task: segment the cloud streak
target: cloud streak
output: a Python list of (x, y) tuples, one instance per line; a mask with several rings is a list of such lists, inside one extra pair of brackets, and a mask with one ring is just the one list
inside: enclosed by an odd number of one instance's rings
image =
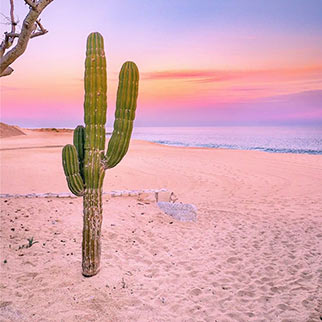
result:
[(282, 80), (307, 79), (322, 80), (322, 66), (315, 66), (313, 67), (286, 69), (279, 69), (245, 70), (222, 70), (218, 69), (196, 70), (171, 70), (157, 71), (141, 73), (141, 80), (184, 80), (202, 83), (210, 83), (223, 82), (233, 80), (250, 79), (273, 80)]

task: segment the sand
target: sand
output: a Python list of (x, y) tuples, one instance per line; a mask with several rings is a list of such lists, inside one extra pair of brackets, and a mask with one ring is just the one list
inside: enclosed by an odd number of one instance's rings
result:
[(0, 138), (4, 138), (14, 136), (25, 135), (25, 134), (22, 129), (17, 126), (10, 125), (0, 122)]
[[(128, 154), (116, 168), (108, 171), (104, 183), (104, 191), (166, 188), (176, 194), (181, 202), (194, 204), (198, 209), (197, 222), (179, 222), (161, 212), (154, 202), (141, 202), (134, 197), (104, 198), (102, 268), (98, 275), (91, 278), (81, 276), (82, 199), (1, 199), (0, 310), (1, 321), (216, 321), (280, 321), (287, 322), (319, 321), (322, 314), (322, 245), (322, 156), (287, 154), (272, 154), (263, 152), (169, 147), (141, 141), (132, 141)], [(24, 131), (28, 135), (1, 139), (1, 193), (68, 192), (61, 165), (61, 147), (71, 141), (71, 133), (50, 131)], [(28, 248), (24, 247), (32, 237), (37, 242)]]

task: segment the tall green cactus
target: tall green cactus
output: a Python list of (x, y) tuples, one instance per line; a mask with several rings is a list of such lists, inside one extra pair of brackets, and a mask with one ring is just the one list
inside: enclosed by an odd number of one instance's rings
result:
[(63, 166), (68, 185), (72, 193), (78, 196), (83, 196), (83, 230), (82, 253), (82, 271), (84, 276), (93, 276), (99, 271), (100, 265), (101, 243), (102, 209), (102, 187), (106, 169), (112, 168), (120, 162), (128, 150), (135, 114), (138, 91), (139, 74), (137, 66), (132, 62), (124, 63), (120, 72), (119, 77), (114, 127), (113, 133), (108, 145), (107, 153), (105, 155), (105, 129), (107, 104), (106, 95), (107, 86), (106, 75), (106, 63), (103, 38), (98, 32), (88, 35), (85, 65), (85, 92), (84, 111), (85, 127), (77, 126), (74, 132), (73, 145), (69, 144), (64, 147), (62, 152)]

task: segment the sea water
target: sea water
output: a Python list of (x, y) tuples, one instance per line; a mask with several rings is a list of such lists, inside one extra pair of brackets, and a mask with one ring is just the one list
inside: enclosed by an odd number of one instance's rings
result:
[(322, 154), (322, 127), (287, 127), (280, 126), (276, 127), (134, 127), (133, 138), (168, 145), (177, 146), (196, 147), (219, 148), (245, 150), (255, 150), (279, 153), (293, 153)]

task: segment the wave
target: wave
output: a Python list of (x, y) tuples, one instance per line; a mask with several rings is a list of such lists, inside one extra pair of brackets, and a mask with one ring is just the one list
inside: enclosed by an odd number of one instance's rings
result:
[(260, 146), (242, 146), (231, 144), (223, 144), (209, 143), (205, 144), (199, 143), (194, 144), (177, 141), (163, 140), (151, 140), (151, 142), (171, 146), (190, 147), (213, 148), (220, 149), (220, 148), (224, 149), (243, 150), (251, 150), (267, 152), (274, 153), (286, 153), (301, 154), (322, 155), (322, 150), (305, 149), (293, 148), (276, 148)]

